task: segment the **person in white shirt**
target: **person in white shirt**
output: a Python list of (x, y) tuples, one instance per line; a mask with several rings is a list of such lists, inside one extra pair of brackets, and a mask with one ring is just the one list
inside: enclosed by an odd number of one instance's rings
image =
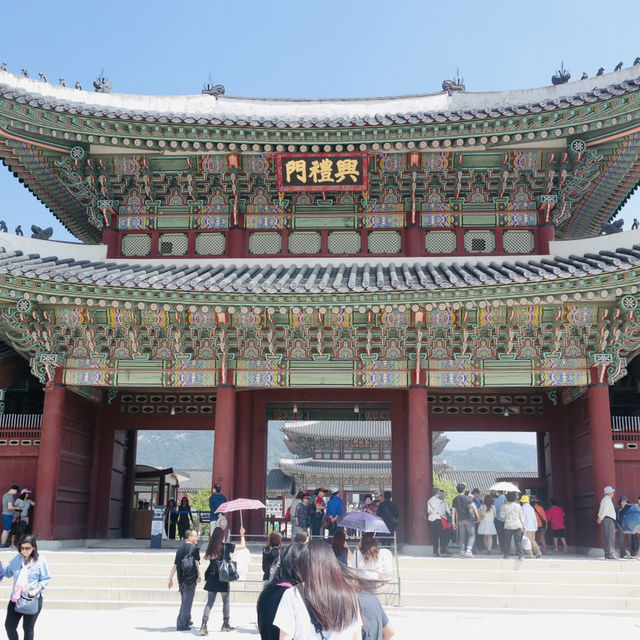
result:
[(535, 511), (530, 503), (530, 499), (528, 495), (523, 495), (520, 500), (524, 521), (524, 533), (531, 543), (530, 549), (527, 549), (527, 555), (531, 558), (534, 554), (538, 559), (542, 555), (541, 553), (535, 537), (537, 530), (537, 519)]
[(613, 500), (615, 489), (609, 485), (604, 488), (604, 494), (600, 504), (600, 507), (597, 518), (597, 523), (602, 525), (603, 529), (603, 539), (604, 555), (605, 559), (616, 559), (615, 550), (615, 538), (616, 516)]
[(278, 607), (273, 624), (280, 629), (279, 640), (318, 640), (321, 636), (328, 640), (362, 640), (362, 622), (357, 589), (344, 578), (337, 559), (330, 546), (323, 541), (311, 539), (301, 552), (297, 567), (303, 582), (285, 591)]
[(521, 561), (524, 557), (522, 551), (522, 539), (524, 527), (524, 519), (521, 507), (516, 501), (516, 493), (512, 491), (506, 492), (506, 499), (501, 509), (501, 515), (504, 519), (504, 537), (503, 556), (506, 560), (509, 556), (512, 538), (514, 541), (516, 554)]
[(448, 539), (448, 534), (444, 527), (444, 523), (447, 519), (447, 511), (446, 504), (442, 498), (438, 487), (434, 487), (431, 498), (427, 502), (427, 511), (434, 557), (447, 556), (451, 555), (447, 549)]

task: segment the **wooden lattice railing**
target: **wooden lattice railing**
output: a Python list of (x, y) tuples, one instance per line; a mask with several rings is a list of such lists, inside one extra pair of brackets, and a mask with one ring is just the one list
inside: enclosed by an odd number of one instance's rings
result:
[(615, 441), (630, 442), (640, 442), (640, 416), (612, 416), (612, 438)]
[(0, 440), (15, 443), (15, 441), (19, 441), (27, 440), (31, 441), (40, 439), (41, 432), (42, 414), (0, 414)]

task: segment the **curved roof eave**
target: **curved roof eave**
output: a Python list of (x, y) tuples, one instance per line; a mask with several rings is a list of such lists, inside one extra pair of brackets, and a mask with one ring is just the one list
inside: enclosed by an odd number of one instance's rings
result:
[(0, 70), (0, 95), (46, 109), (76, 112), (82, 115), (131, 118), (150, 121), (162, 119), (193, 122), (214, 119), (236, 123), (253, 121), (264, 126), (280, 126), (294, 123), (298, 126), (334, 126), (354, 124), (359, 126), (385, 124), (385, 120), (399, 115), (402, 121), (414, 117), (420, 120), (428, 114), (437, 114), (445, 120), (458, 120), (466, 114), (471, 117), (498, 117), (505, 114), (504, 110), (520, 113), (546, 111), (599, 100), (631, 91), (637, 91), (640, 86), (640, 67), (636, 65), (619, 71), (566, 84), (527, 89), (491, 92), (456, 92), (450, 95), (445, 92), (408, 96), (345, 99), (276, 99), (202, 95), (164, 96), (95, 93), (50, 84)]
[(531, 289), (531, 283), (570, 282), (589, 276), (605, 276), (609, 273), (634, 270), (633, 281), (640, 268), (640, 230), (585, 240), (552, 242), (550, 256), (460, 256), (425, 258), (399, 257), (369, 259), (345, 258), (338, 263), (328, 258), (282, 260), (275, 264), (273, 259), (251, 260), (126, 260), (106, 259), (103, 247), (33, 240), (0, 233), (0, 275), (30, 286), (35, 282), (42, 290), (64, 286), (86, 292), (88, 286), (93, 290), (91, 296), (127, 299), (157, 292), (159, 300), (170, 293), (185, 300), (212, 296), (211, 303), (221, 296), (235, 295), (244, 302), (254, 295), (257, 304), (285, 295), (293, 305), (299, 296), (305, 299), (314, 294), (371, 296), (372, 301), (381, 293), (401, 296), (415, 294), (421, 298), (449, 291), (452, 297), (478, 298), (505, 289), (513, 296), (514, 287)]

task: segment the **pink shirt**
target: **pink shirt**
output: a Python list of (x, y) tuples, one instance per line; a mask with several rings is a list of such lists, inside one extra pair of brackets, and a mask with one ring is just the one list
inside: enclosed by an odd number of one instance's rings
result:
[(564, 518), (565, 520), (565, 513), (563, 509), (556, 505), (550, 508), (546, 513), (547, 516), (551, 525), (552, 530), (564, 529), (565, 527)]

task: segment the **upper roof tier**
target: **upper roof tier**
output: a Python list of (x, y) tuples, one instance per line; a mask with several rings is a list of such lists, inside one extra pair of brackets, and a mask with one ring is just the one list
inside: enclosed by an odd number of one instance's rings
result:
[[(639, 183), (640, 175), (640, 65), (619, 71), (571, 83), (526, 90), (481, 93), (461, 92), (382, 98), (315, 100), (277, 100), (204, 95), (167, 97), (95, 93), (63, 87), (0, 71), (0, 157), (74, 235), (86, 242), (100, 242), (107, 215), (117, 215), (131, 193), (140, 199), (142, 208), (162, 205), (160, 196), (174, 189), (185, 192), (188, 202), (205, 203), (219, 191), (224, 199), (233, 199), (241, 214), (259, 187), (264, 189), (267, 208), (280, 206), (273, 155), (285, 152), (369, 152), (371, 190), (363, 197), (369, 204), (380, 200), (391, 183), (397, 185), (398, 202), (426, 202), (433, 189), (441, 191), (444, 207), (472, 207), (479, 194), (489, 203), (518, 201), (524, 191), (531, 204), (557, 202), (553, 216), (558, 238), (578, 238), (597, 234), (600, 224), (614, 216)], [(426, 178), (416, 182), (414, 173)], [(260, 155), (265, 162), (252, 162)]]
[(34, 107), (77, 115), (171, 124), (243, 126), (313, 129), (331, 127), (369, 126), (452, 122), (539, 113), (597, 102), (637, 91), (640, 86), (640, 64), (626, 69), (566, 84), (529, 89), (492, 92), (474, 92), (460, 91), (388, 97), (330, 99), (280, 99), (201, 95), (161, 96), (134, 94), (98, 93), (54, 85), (0, 70), (0, 96)]

